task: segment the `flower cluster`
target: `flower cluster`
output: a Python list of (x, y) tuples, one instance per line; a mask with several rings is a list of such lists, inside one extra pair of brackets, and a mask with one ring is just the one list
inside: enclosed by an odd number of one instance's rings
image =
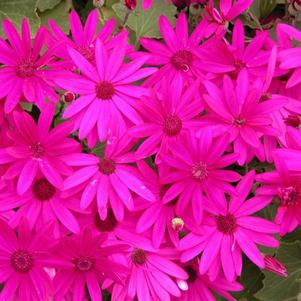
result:
[[(140, 38), (141, 51), (130, 45), (127, 29), (116, 29), (115, 20), (109, 20), (100, 29), (97, 9), (90, 12), (84, 26), (75, 10), (70, 13), (70, 35), (66, 35), (54, 21), (49, 20), (49, 27), (41, 26), (32, 40), (28, 20), (24, 19), (19, 33), (10, 20), (4, 20), (2, 24), (6, 38), (0, 38), (0, 278), (3, 288), (0, 294), (0, 300), (41, 301), (51, 300), (62, 301), (102, 300), (102, 291), (110, 292), (112, 301), (174, 301), (215, 300), (215, 293), (230, 301), (235, 299), (230, 293), (244, 290), (238, 280), (244, 268), (243, 255), (260, 269), (267, 269), (281, 276), (288, 276), (285, 267), (263, 251), (262, 246), (274, 249), (280, 246), (275, 234), (285, 235), (301, 225), (301, 49), (292, 40), (301, 41), (301, 32), (285, 24), (278, 24), (275, 42), (268, 31), (260, 31), (247, 43), (243, 24), (237, 17), (251, 5), (252, 0), (222, 1), (216, 8), (213, 1), (199, 1), (205, 7), (201, 20), (190, 34), (186, 13), (178, 13), (175, 28), (164, 15), (158, 20), (162, 39)], [(278, 207), (275, 220), (268, 220), (260, 213), (270, 205)], [(152, 1), (144, 1), (144, 6), (148, 9)]]

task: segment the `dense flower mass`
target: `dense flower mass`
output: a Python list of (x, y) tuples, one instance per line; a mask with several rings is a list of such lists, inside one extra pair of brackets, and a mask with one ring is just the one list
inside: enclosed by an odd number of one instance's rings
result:
[[(244, 275), (250, 265), (255, 269), (273, 272), (279, 277), (288, 277), (286, 267), (275, 256), (284, 236), (301, 226), (301, 49), (297, 42), (301, 42), (301, 32), (287, 24), (278, 24), (273, 34), (260, 26), (258, 31), (246, 30), (240, 15), (250, 7), (252, 0), (237, 0), (205, 1), (165, 1), (159, 5), (171, 6), (174, 13), (159, 16), (156, 21), (158, 28), (140, 28), (141, 15), (156, 14), (156, 1), (122, 1), (123, 13), (119, 15), (123, 22), (107, 18), (101, 8), (104, 2), (94, 1), (101, 12), (96, 9), (80, 14), (73, 9), (70, 13), (70, 34), (51, 19), (32, 36), (28, 19), (24, 18), (20, 30), (7, 18), (1, 23), (4, 36), (0, 41), (0, 300), (17, 301), (101, 301), (108, 293), (112, 301), (215, 301), (217, 294), (226, 300), (235, 301), (244, 289)], [(134, 37), (132, 17), (138, 20), (139, 33)], [(291, 1), (296, 10), (298, 1)]]

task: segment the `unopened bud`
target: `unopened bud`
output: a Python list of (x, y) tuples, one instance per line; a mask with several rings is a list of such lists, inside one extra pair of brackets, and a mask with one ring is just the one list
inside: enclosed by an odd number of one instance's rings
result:
[(71, 92), (66, 92), (63, 94), (63, 98), (64, 102), (69, 103), (74, 101), (75, 99), (75, 94)]
[(98, 8), (101, 8), (104, 4), (105, 0), (93, 0), (93, 5)]
[(270, 255), (265, 255), (264, 258), (265, 265), (265, 269), (282, 277), (288, 277), (288, 275), (286, 267), (279, 261), (274, 257)]
[(184, 225), (184, 221), (181, 218), (177, 217), (175, 218), (173, 218), (172, 221), (172, 227), (175, 231), (179, 232), (179, 231), (183, 230)]
[(124, 5), (130, 10), (135, 10), (137, 5), (137, 0), (124, 0)]

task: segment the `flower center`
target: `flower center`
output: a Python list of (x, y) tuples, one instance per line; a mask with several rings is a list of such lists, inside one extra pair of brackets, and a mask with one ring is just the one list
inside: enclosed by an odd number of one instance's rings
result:
[(199, 180), (203, 180), (207, 178), (208, 177), (208, 173), (207, 166), (205, 163), (201, 162), (197, 163), (195, 163), (192, 168), (192, 177), (195, 179)]
[(113, 85), (109, 82), (105, 81), (102, 81), (98, 83), (95, 88), (97, 98), (104, 100), (108, 100), (112, 99), (112, 98), (115, 93), (115, 89)]
[(234, 63), (234, 67), (239, 71), (246, 67), (246, 65), (243, 61), (239, 60), (236, 60)]
[(80, 45), (76, 47), (76, 50), (81, 54), (90, 62), (94, 62), (95, 60), (95, 53), (94, 48), (87, 45)]
[(196, 270), (189, 266), (185, 268), (186, 273), (187, 271), (188, 277), (187, 282), (189, 283), (193, 283), (198, 277)]
[(47, 179), (43, 178), (38, 180), (33, 184), (32, 190), (34, 197), (41, 201), (47, 201), (53, 197), (56, 191), (55, 187), (47, 180)]
[(95, 225), (100, 231), (105, 232), (110, 232), (114, 230), (117, 225), (117, 221), (111, 209), (109, 209), (108, 212), (107, 216), (105, 220), (101, 220), (101, 219), (97, 213), (95, 216)]
[(246, 124), (246, 119), (241, 117), (238, 117), (233, 120), (233, 124), (237, 126), (237, 127), (241, 127)]
[(87, 256), (83, 256), (73, 259), (73, 263), (76, 269), (81, 272), (87, 272), (94, 268), (95, 264), (95, 260), (93, 257)]
[(11, 256), (11, 260), (10, 258), (11, 264), (15, 270), (19, 272), (26, 273), (30, 271), (32, 269), (33, 265), (33, 258), (31, 254), (28, 251), (24, 250), (17, 250), (19, 251), (15, 251)]
[(99, 171), (104, 174), (106, 175), (110, 175), (110, 174), (114, 173), (114, 172), (116, 168), (115, 162), (111, 159), (109, 158), (101, 158), (100, 157), (98, 167), (99, 165)]
[(301, 120), (299, 116), (295, 114), (291, 114), (289, 115), (285, 118), (284, 119), (285, 124), (286, 124), (293, 127), (298, 128), (300, 126), (301, 122)]
[(189, 71), (193, 61), (193, 55), (190, 51), (186, 50), (179, 50), (172, 56), (170, 62), (173, 66), (175, 69), (187, 72)]
[(291, 206), (295, 206), (299, 204), (300, 204), (301, 196), (300, 192), (298, 192), (296, 188), (291, 186), (290, 187), (280, 188), (278, 191), (278, 196), (281, 202), (281, 205), (284, 206), (290, 207)]
[(225, 216), (221, 215), (219, 215), (215, 217), (216, 221), (216, 224), (219, 231), (225, 234), (233, 234), (237, 228), (236, 217), (229, 213)]
[(175, 136), (179, 134), (182, 128), (182, 123), (181, 119), (178, 116), (172, 115), (166, 117), (163, 123), (163, 131), (169, 136)]
[(146, 263), (147, 259), (147, 255), (145, 251), (141, 249), (137, 248), (136, 250), (135, 248), (131, 255), (131, 259), (134, 264), (139, 265), (144, 265)]
[(37, 68), (34, 61), (30, 58), (28, 58), (19, 62), (19, 63), (15, 68), (16, 75), (21, 78), (25, 78), (33, 76)]
[(37, 143), (30, 146), (29, 147), (29, 148), (31, 152), (33, 157), (36, 158), (40, 158), (44, 155), (45, 151), (44, 147), (43, 146), (40, 142)]

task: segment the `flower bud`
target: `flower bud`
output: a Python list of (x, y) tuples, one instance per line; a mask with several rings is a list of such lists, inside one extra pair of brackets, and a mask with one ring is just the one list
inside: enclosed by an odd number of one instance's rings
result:
[(135, 10), (135, 9), (137, 5), (137, 0), (124, 0), (124, 5), (130, 10)]
[(93, 3), (94, 7), (101, 8), (104, 4), (105, 0), (93, 0)]
[(279, 261), (274, 257), (269, 255), (265, 255), (264, 258), (265, 265), (265, 269), (282, 277), (287, 277), (288, 275), (286, 267)]
[(66, 92), (63, 94), (63, 98), (64, 102), (69, 103), (74, 101), (75, 99), (75, 94), (71, 92)]

